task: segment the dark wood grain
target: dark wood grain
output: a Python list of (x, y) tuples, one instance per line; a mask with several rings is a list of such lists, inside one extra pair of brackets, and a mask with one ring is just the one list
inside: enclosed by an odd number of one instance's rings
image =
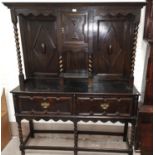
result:
[(152, 0), (148, 0), (147, 3), (146, 9), (145, 24), (144, 33), (144, 37), (147, 41), (148, 43), (147, 52), (149, 53), (149, 57), (147, 67), (146, 84), (145, 94), (144, 103), (144, 104), (151, 105), (153, 104), (153, 2)]
[(128, 95), (132, 96), (133, 95), (140, 95), (135, 87), (130, 87), (127, 81), (105, 80), (101, 77), (95, 76), (95, 77), (91, 79), (85, 78), (74, 78), (76, 77), (70, 78), (62, 78), (64, 79), (58, 78), (32, 78), (26, 81), (25, 82), (25, 88), (23, 89), (19, 88), (21, 87), (17, 87), (13, 90), (11, 92), (15, 94), (22, 93), (26, 94), (33, 93), (53, 94), (85, 94), (83, 95), (90, 94), (97, 94), (115, 95), (120, 95), (124, 96)]
[(116, 6), (117, 8), (120, 7), (125, 7), (130, 8), (135, 7), (137, 8), (142, 7), (147, 3), (145, 2), (125, 2), (127, 3), (121, 2), (112, 2), (114, 3), (109, 2), (105, 2), (99, 3), (101, 2), (83, 3), (77, 3), (79, 2), (73, 3), (68, 3), (70, 2), (62, 3), (42, 3), (38, 2), (34, 3), (27, 3), (13, 2), (15, 3), (7, 2), (3, 2), (3, 4), (7, 6), (7, 7), (11, 9), (12, 8), (22, 8), (20, 9), (29, 8), (40, 8), (44, 7), (48, 9), (49, 8), (56, 6), (63, 7), (72, 7), (74, 6), (79, 7), (84, 6), (82, 7), (89, 6), (93, 6), (91, 7), (100, 6), (114, 6), (112, 7)]
[(150, 53), (148, 61), (147, 70), (146, 84), (145, 93), (144, 104), (151, 105), (153, 105), (153, 43), (152, 43), (148, 45), (148, 51), (146, 51)]
[(139, 128), (140, 130), (139, 135), (139, 139), (140, 147), (142, 155), (153, 155), (153, 109), (151, 105), (145, 105), (140, 108), (139, 117)]
[(144, 155), (152, 155), (153, 153), (153, 145), (152, 138), (153, 132), (152, 127), (153, 129), (152, 115), (152, 106), (150, 105), (153, 105), (153, 1), (151, 0), (147, 0), (146, 11), (145, 17), (144, 34), (144, 38), (147, 42), (148, 43), (146, 53), (147, 51), (148, 59), (147, 69), (146, 80), (146, 85), (145, 89), (144, 102), (140, 109), (138, 126), (137, 129), (136, 144), (135, 148), (137, 149), (141, 149), (141, 154)]
[(145, 21), (144, 34), (144, 38), (149, 41), (153, 41), (153, 32), (152, 34), (153, 30), (153, 0), (147, 0), (146, 10)]

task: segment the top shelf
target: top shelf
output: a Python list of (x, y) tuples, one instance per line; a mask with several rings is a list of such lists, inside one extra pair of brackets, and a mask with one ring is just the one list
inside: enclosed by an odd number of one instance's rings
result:
[(89, 78), (49, 78), (51, 79), (43, 78), (32, 78), (25, 81), (24, 88), (22, 89), (21, 90), (19, 86), (10, 92), (15, 93), (22, 93), (20, 92), (26, 93), (30, 93), (28, 92), (35, 93), (49, 93), (60, 94), (58, 93), (72, 94), (76, 93), (77, 94), (83, 93), (90, 94), (100, 94), (109, 95), (113, 94), (118, 95), (139, 95), (139, 93), (136, 89), (135, 87), (130, 87), (128, 83), (124, 81), (114, 80), (116, 81), (105, 80), (96, 76), (91, 79)]
[(60, 1), (60, 3), (56, 2), (50, 3), (46, 2), (48, 3), (41, 3), (37, 2), (37, 3), (32, 2), (34, 3), (30, 3), (24, 2), (25, 3), (19, 2), (3, 2), (4, 6), (5, 5), (9, 8), (23, 8), (27, 7), (30, 8), (35, 7), (36, 9), (36, 7), (40, 8), (45, 7), (58, 7), (56, 6), (61, 7), (71, 7), (75, 6), (73, 7), (89, 6), (120, 6), (118, 7), (123, 6), (133, 7), (134, 6), (141, 7), (147, 4), (145, 3), (147, 2), (101, 2), (103, 3), (99, 2), (93, 2), (85, 3), (87, 2), (82, 3), (78, 2), (74, 3), (66, 2), (61, 3)]

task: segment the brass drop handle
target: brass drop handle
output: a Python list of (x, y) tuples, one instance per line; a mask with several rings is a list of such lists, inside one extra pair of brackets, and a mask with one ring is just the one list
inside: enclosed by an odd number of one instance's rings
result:
[(43, 102), (42, 104), (41, 102), (41, 106), (45, 109), (47, 109), (50, 105), (51, 104), (47, 102)]
[(112, 45), (110, 44), (108, 48), (108, 51), (109, 55), (112, 54)]
[(104, 103), (99, 106), (104, 110), (107, 110), (109, 107), (109, 103)]
[(64, 27), (62, 27), (61, 30), (62, 33), (64, 33)]
[(46, 44), (45, 43), (41, 43), (42, 53), (44, 53), (45, 55), (46, 51)]

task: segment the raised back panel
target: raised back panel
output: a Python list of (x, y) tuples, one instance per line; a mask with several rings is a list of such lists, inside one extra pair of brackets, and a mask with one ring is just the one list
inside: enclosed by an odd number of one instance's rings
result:
[(140, 10), (144, 3), (36, 3), (8, 3), (7, 5), (11, 10), (12, 20), (14, 27), (16, 41), (19, 71), (21, 81), (24, 80), (19, 44), (17, 22), (18, 22), (17, 15), (19, 18), (22, 41), (24, 60), (26, 75), (26, 79), (38, 73), (43, 74), (58, 75), (59, 73), (84, 71), (89, 72), (90, 77), (96, 74), (104, 74), (108, 80), (115, 77), (120, 77), (119, 80), (127, 80), (132, 86), (133, 80), (134, 64), (135, 60), (136, 44), (140, 14)]
[(21, 36), (22, 34), (23, 40), (23, 48), (24, 52), (25, 64), (26, 73), (27, 77), (31, 76), (34, 74), (44, 73), (45, 74), (47, 73), (54, 74), (58, 73), (59, 69), (58, 62), (57, 39), (57, 29), (56, 20), (57, 22), (56, 16), (51, 15), (47, 16), (39, 15), (37, 16), (30, 15), (26, 16), (20, 16)]
[(93, 65), (95, 74), (96, 73), (106, 74), (118, 76), (129, 76), (130, 72), (130, 68), (132, 49), (132, 45), (133, 43), (131, 37), (133, 35), (134, 29), (133, 30), (134, 22), (134, 16), (130, 14), (131, 15), (124, 15), (119, 14), (112, 16), (114, 15), (97, 16), (95, 17), (94, 30), (94, 57)]

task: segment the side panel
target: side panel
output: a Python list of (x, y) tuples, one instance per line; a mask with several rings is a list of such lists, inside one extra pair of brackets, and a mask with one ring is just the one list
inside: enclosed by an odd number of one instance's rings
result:
[(26, 73), (28, 77), (36, 73), (57, 73), (59, 70), (58, 62), (57, 39), (57, 17), (53, 15), (47, 16), (39, 15), (35, 17), (34, 15), (24, 16), (20, 15), (20, 21), (21, 33), (23, 37), (23, 47), (24, 52), (25, 64)]
[(134, 24), (134, 16), (130, 14), (128, 15), (120, 15), (122, 14), (112, 15), (108, 14), (103, 16), (99, 14), (95, 14), (94, 25), (94, 55), (94, 65), (93, 63), (94, 68), (94, 72), (97, 73), (113, 75), (118, 76), (129, 76), (130, 70), (130, 66), (132, 50), (132, 38), (134, 30), (133, 28)]

